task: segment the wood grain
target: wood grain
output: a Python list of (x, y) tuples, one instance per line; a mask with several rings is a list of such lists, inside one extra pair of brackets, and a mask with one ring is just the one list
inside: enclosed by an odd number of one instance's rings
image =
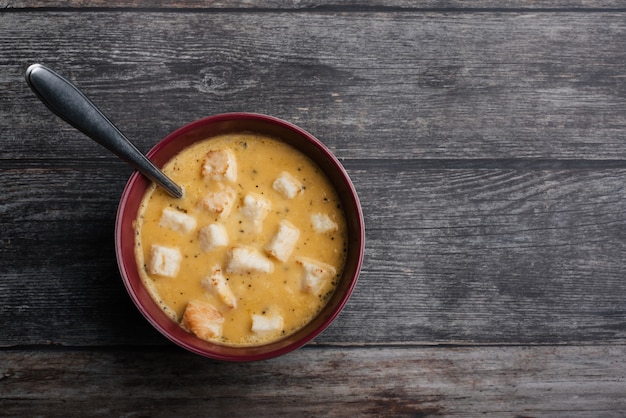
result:
[(583, 11), (603, 9), (623, 9), (623, 3), (615, 0), (560, 0), (556, 1), (536, 0), (480, 0), (469, 2), (461, 0), (422, 0), (418, 2), (407, 0), (344, 0), (331, 2), (315, 0), (292, 0), (288, 1), (272, 0), (234, 0), (230, 1), (174, 0), (1, 0), (0, 7), (9, 9), (22, 8), (101, 8), (105, 9), (118, 8), (138, 8), (197, 9), (282, 9), (291, 11), (298, 10), (323, 9), (336, 10), (361, 10), (370, 8), (374, 10), (397, 9), (427, 10), (432, 9), (449, 9), (454, 11), (465, 10), (498, 10), (517, 9), (538, 10), (579, 9)]
[[(625, 7), (615, 0), (499, 1), (423, 0), (343, 0), (339, 2), (256, 0), (215, 1), (139, 0), (0, 0), (0, 330), (0, 415), (13, 416), (278, 416), (543, 416), (620, 417), (626, 414), (625, 222), (626, 204), (626, 54), (621, 41), (626, 33)], [(219, 363), (184, 352), (153, 330), (131, 303), (117, 271), (113, 242), (113, 229), (118, 200), (131, 169), (51, 114), (27, 88), (23, 72), (33, 62), (46, 63), (78, 84), (144, 152), (179, 126), (206, 115), (232, 111), (264, 112), (294, 122), (320, 138), (342, 160), (360, 195), (366, 222), (366, 259), (355, 292), (338, 319), (311, 344), (275, 360), (246, 364)]]
[[(16, 49), (11, 42), (3, 44), (1, 125), (6, 146), (0, 149), (4, 196), (1, 203), (3, 231), (2, 269), (5, 273), (4, 322), (12, 330), (3, 337), (2, 345), (49, 343), (73, 345), (160, 342), (145, 326), (138, 335), (122, 327), (129, 316), (140, 325), (142, 321), (128, 304), (111, 311), (118, 300), (127, 300), (119, 282), (110, 238), (117, 201), (130, 170), (47, 111), (28, 90), (23, 80), (24, 67), (45, 51), (57, 51), (43, 60), (66, 71), (145, 151), (176, 126), (215, 111), (248, 110), (274, 114), (303, 125), (324, 140), (346, 165), (362, 197), (368, 228), (367, 259), (359, 289), (341, 320), (321, 338), (326, 342), (527, 342), (623, 341), (626, 325), (621, 305), (624, 195), (624, 105), (622, 91), (623, 48), (609, 40), (620, 36), (625, 28), (621, 13), (415, 13), (393, 12), (288, 15), (281, 13), (120, 13), (25, 12), (0, 15), (5, 39), (35, 46)], [(17, 311), (23, 321), (13, 328), (9, 318)], [(392, 41), (394, 56), (383, 54)], [(363, 336), (363, 320), (372, 326)], [(31, 260), (25, 269), (20, 257)]]
[(216, 363), (177, 350), (116, 350), (100, 352), (72, 351), (0, 352), (0, 407), (7, 416), (29, 415), (34, 405), (48, 416), (66, 416), (73, 411), (90, 411), (90, 416), (170, 416), (174, 412), (186, 416), (292, 416), (296, 415), (341, 417), (348, 416), (405, 416), (418, 417), (441, 416), (564, 416), (570, 413), (584, 417), (619, 417), (626, 408), (626, 379), (622, 366), (626, 361), (626, 347), (618, 346), (550, 347), (419, 348), (403, 347), (358, 348), (306, 347), (279, 359), (251, 364)]
[(159, 139), (184, 124), (210, 114), (232, 111), (250, 111), (276, 115), (300, 125), (320, 138), (341, 158), (414, 159), (563, 159), (626, 160), (626, 103), (624, 79), (626, 52), (617, 41), (626, 34), (626, 23), (621, 12), (578, 13), (574, 12), (457, 13), (431, 12), (330, 13), (320, 12), (297, 14), (274, 12), (229, 13), (103, 12), (84, 13), (46, 12), (0, 13), (0, 69), (0, 83), (5, 91), (0, 98), (0, 126), (11, 146), (0, 149), (1, 159), (28, 158), (30, 149), (38, 149), (37, 158), (62, 158), (80, 151), (85, 158), (100, 158), (101, 148), (84, 145), (84, 138), (49, 113), (24, 84), (24, 71), (33, 61), (48, 64), (77, 83), (143, 151), (151, 148)]
[[(625, 193), (626, 169), (591, 170), (423, 169), (404, 162), (392, 166), (375, 161), (345, 161), (361, 197), (366, 218), (366, 260), (357, 289), (341, 318), (318, 339), (322, 342), (347, 343), (405, 342), (422, 343), (556, 343), (626, 341), (626, 320), (622, 297), (626, 291), (623, 275)], [(5, 192), (0, 211), (3, 230), (0, 266), (4, 278), (0, 295), (0, 326), (11, 331), (0, 336), (0, 345), (38, 344), (95, 345), (166, 343), (164, 339), (156, 338), (128, 301), (117, 271), (112, 236), (117, 200), (130, 170), (121, 163), (95, 161), (80, 168), (71, 165), (45, 169), (0, 170)], [(127, 327), (128, 320), (140, 327)]]

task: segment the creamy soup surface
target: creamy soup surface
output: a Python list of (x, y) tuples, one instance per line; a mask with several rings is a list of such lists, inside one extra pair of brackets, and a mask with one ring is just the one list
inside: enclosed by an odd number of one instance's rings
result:
[(136, 223), (136, 257), (142, 279), (154, 299), (170, 317), (199, 338), (230, 346), (251, 346), (269, 343), (293, 333), (311, 321), (331, 296), (344, 267), (347, 244), (346, 222), (337, 193), (323, 173), (310, 159), (294, 148), (276, 139), (250, 133), (238, 133), (213, 137), (184, 149), (163, 167), (163, 171), (184, 188), (184, 198), (174, 199), (153, 184), (144, 196)]

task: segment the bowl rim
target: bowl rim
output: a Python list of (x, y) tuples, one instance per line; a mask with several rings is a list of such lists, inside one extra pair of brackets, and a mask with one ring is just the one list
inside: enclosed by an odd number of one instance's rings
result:
[[(356, 190), (346, 170), (333, 153), (317, 138), (305, 130), (291, 123), (276, 117), (257, 113), (241, 112), (232, 112), (208, 116), (191, 122), (175, 130), (156, 143), (146, 155), (150, 159), (160, 167), (175, 154), (164, 156), (160, 154), (175, 141), (184, 135), (204, 126), (218, 123), (244, 120), (264, 123), (285, 129), (303, 138), (321, 152), (339, 176), (349, 193), (348, 199), (356, 216), (357, 232), (356, 236), (350, 235), (350, 246), (356, 246), (357, 257), (351, 262), (353, 272), (339, 299), (330, 313), (325, 315), (318, 325), (310, 331), (297, 338), (298, 331), (283, 339), (265, 345), (250, 347), (232, 347), (203, 341), (184, 330), (158, 307), (159, 314), (153, 309), (157, 304), (149, 295), (142, 282), (134, 256), (129, 261), (125, 254), (130, 246), (126, 235), (133, 232), (128, 230), (137, 215), (127, 214), (128, 208), (142, 199), (146, 189), (151, 182), (136, 170), (131, 174), (123, 190), (118, 207), (115, 223), (115, 249), (118, 268), (125, 287), (131, 299), (144, 318), (161, 334), (177, 345), (193, 353), (216, 360), (239, 362), (257, 361), (277, 357), (302, 347), (323, 332), (336, 318), (344, 308), (357, 283), (364, 257), (365, 231), (363, 212)], [(131, 192), (139, 187), (141, 196)], [(131, 246), (133, 255), (135, 242), (133, 238)], [(194, 139), (190, 144), (199, 141)]]

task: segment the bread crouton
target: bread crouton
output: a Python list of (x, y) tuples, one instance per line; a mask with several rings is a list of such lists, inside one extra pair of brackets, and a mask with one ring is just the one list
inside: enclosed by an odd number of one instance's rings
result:
[(202, 251), (207, 252), (212, 250), (218, 247), (227, 246), (229, 239), (226, 228), (223, 224), (213, 223), (215, 224), (210, 224), (200, 229), (199, 234), (199, 243)]
[(318, 293), (327, 280), (336, 275), (336, 270), (332, 265), (307, 257), (298, 257), (295, 261), (303, 266), (304, 270), (301, 280), (301, 288), (304, 292), (313, 293)]
[(257, 232), (262, 231), (262, 222), (269, 213), (271, 209), (271, 201), (262, 195), (255, 193), (249, 193), (244, 197), (243, 204), (240, 210), (242, 215), (249, 221), (250, 221)]
[(302, 183), (295, 177), (289, 173), (283, 170), (273, 183), (273, 188), (280, 193), (286, 198), (291, 199), (295, 197), (299, 194), (303, 193), (304, 189)]
[(286, 220), (282, 220), (279, 224), (278, 230), (270, 241), (265, 247), (267, 253), (272, 256), (283, 262), (287, 261), (293, 250), (299, 238), (300, 233), (299, 229), (290, 222)]
[(177, 232), (182, 233), (187, 233), (195, 229), (196, 225), (196, 219), (192, 216), (175, 209), (167, 207), (163, 209), (159, 224), (162, 228), (163, 227), (169, 228)]
[(205, 157), (202, 167), (202, 176), (217, 181), (224, 181), (224, 180), (232, 182), (236, 181), (237, 177), (237, 164), (235, 155), (233, 151), (229, 149), (225, 149), (221, 150), (213, 150), (208, 152)]
[(230, 273), (236, 273), (240, 274), (251, 273), (268, 273), (272, 272), (274, 268), (273, 263), (253, 247), (239, 245), (230, 249), (228, 253), (228, 258), (226, 271)]
[(200, 206), (206, 210), (218, 214), (221, 218), (225, 218), (229, 215), (236, 198), (236, 192), (230, 187), (227, 186), (218, 191), (208, 193), (200, 202)]
[(312, 226), (315, 231), (319, 233), (333, 232), (338, 229), (338, 224), (331, 219), (327, 214), (315, 213), (310, 216)]
[(177, 248), (172, 248), (159, 245), (153, 244), (150, 249), (148, 262), (147, 266), (149, 274), (171, 277), (175, 277), (178, 273), (182, 259), (182, 256), (180, 252)]
[(272, 333), (276, 333), (282, 331), (284, 325), (284, 321), (283, 317), (277, 314), (268, 315), (264, 315), (252, 314), (252, 325), (251, 330), (255, 333), (260, 335), (264, 335)]
[(222, 270), (219, 265), (215, 265), (212, 269), (210, 274), (202, 279), (201, 283), (204, 288), (216, 294), (225, 305), (232, 309), (237, 308), (237, 300), (230, 287), (226, 278), (223, 274)]
[(206, 302), (197, 300), (190, 300), (186, 307), (181, 322), (181, 326), (194, 334), (199, 338), (208, 341), (212, 339), (219, 338), (222, 334), (222, 329), (224, 321), (224, 317), (220, 311), (210, 304)]

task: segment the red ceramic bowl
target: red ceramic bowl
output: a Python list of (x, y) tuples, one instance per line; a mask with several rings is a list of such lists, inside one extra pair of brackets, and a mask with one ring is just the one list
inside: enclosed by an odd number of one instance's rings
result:
[(297, 126), (270, 116), (246, 113), (230, 113), (212, 116), (193, 122), (173, 132), (157, 144), (147, 155), (158, 166), (163, 166), (170, 158), (189, 145), (216, 135), (234, 132), (248, 131), (269, 135), (282, 140), (310, 157), (324, 172), (334, 185), (341, 199), (347, 219), (348, 233), (348, 253), (342, 277), (334, 294), (322, 311), (307, 325), (295, 333), (277, 342), (255, 347), (231, 347), (204, 341), (187, 332), (167, 316), (153, 300), (144, 286), (140, 277), (134, 254), (135, 237), (133, 227), (140, 203), (150, 181), (137, 172), (132, 174), (123, 192), (117, 214), (115, 229), (116, 256), (123, 281), (134, 303), (147, 320), (162, 334), (178, 345), (194, 353), (214, 359), (228, 361), (252, 361), (272, 358), (292, 351), (302, 346), (317, 336), (335, 319), (346, 303), (356, 284), (363, 258), (364, 244), (364, 223), (361, 207), (354, 187), (345, 170), (333, 154), (316, 138)]

